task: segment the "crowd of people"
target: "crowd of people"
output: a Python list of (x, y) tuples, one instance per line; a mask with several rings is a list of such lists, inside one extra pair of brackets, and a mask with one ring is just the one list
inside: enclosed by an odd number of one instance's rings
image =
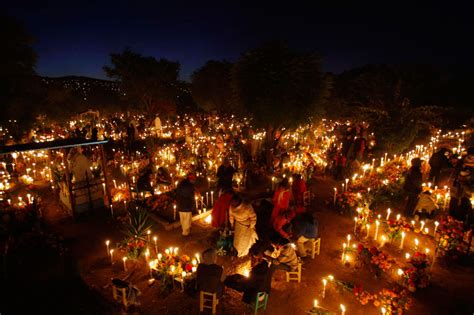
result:
[[(470, 147), (465, 151), (457, 154), (445, 147), (441, 147), (440, 149), (433, 153), (428, 162), (429, 166), (429, 172), (426, 179), (434, 187), (440, 187), (445, 186), (449, 188), (450, 192), (449, 214), (458, 220), (468, 223), (474, 222), (472, 214), (471, 196), (474, 191), (474, 147)], [(431, 195), (430, 190), (423, 191), (424, 176), (423, 167), (423, 161), (419, 158), (414, 158), (411, 162), (411, 166), (405, 176), (403, 188), (406, 198), (405, 213), (407, 216), (418, 215), (433, 217), (437, 208), (434, 196)]]

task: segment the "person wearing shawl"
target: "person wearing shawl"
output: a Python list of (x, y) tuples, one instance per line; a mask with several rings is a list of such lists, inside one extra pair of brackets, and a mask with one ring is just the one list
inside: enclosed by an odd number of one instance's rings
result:
[(305, 182), (300, 174), (296, 174), (292, 177), (295, 179), (292, 186), (292, 192), (296, 208), (296, 212), (297, 214), (301, 213), (305, 211), (304, 202), (304, 194), (307, 190), (307, 187)]
[(228, 221), (228, 214), (231, 200), (234, 194), (232, 189), (227, 189), (222, 193), (216, 201), (213, 207), (212, 212), (212, 226), (215, 228), (222, 228), (226, 226)]
[(242, 257), (247, 255), (251, 246), (255, 243), (258, 238), (255, 227), (257, 219), (255, 212), (251, 204), (244, 202), (240, 196), (236, 195), (231, 198), (229, 213), (229, 221), (231, 226), (234, 230), (234, 239), (233, 244), (238, 254), (238, 257)]
[(271, 223), (273, 226), (273, 224), (276, 219), (281, 213), (286, 211), (289, 207), (291, 196), (290, 188), (289, 183), (287, 178), (284, 178), (280, 183), (278, 189), (275, 191), (273, 199), (273, 204), (274, 206), (271, 217)]

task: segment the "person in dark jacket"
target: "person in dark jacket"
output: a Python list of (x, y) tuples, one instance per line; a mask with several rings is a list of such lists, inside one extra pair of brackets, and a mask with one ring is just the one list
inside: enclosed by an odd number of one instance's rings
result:
[(217, 254), (215, 249), (210, 248), (202, 252), (203, 262), (198, 265), (196, 272), (196, 281), (197, 287), (199, 291), (204, 291), (210, 293), (215, 293), (219, 299), (223, 294), (224, 290), (224, 281), (226, 278), (223, 267), (216, 264), (217, 260)]
[(187, 178), (180, 182), (176, 190), (176, 200), (177, 210), (179, 211), (181, 227), (182, 227), (182, 235), (185, 236), (189, 235), (191, 227), (192, 219), (192, 212), (194, 208), (195, 204), (195, 200), (194, 196), (195, 190), (194, 183), (196, 178), (193, 173), (188, 173)]
[(407, 198), (405, 210), (405, 214), (408, 216), (413, 214), (414, 211), (417, 204), (419, 194), (422, 190), (422, 175), (421, 168), (422, 160), (418, 158), (414, 158), (411, 162), (411, 167), (405, 177), (405, 180), (403, 188)]
[(307, 253), (311, 246), (313, 241), (317, 239), (318, 235), (318, 223), (312, 214), (306, 213), (297, 216), (293, 221), (293, 231), (296, 241), (297, 250), (300, 257), (306, 257)]
[(263, 259), (263, 251), (259, 243), (256, 243), (250, 250), (252, 261), (252, 268), (247, 277), (246, 275), (236, 274), (228, 276), (225, 281), (225, 285), (240, 292), (243, 292), (243, 302), (249, 304), (255, 301), (258, 292), (263, 292), (270, 293), (272, 276), (271, 270), (267, 261)]
[(217, 175), (218, 181), (217, 186), (218, 184), (218, 190), (223, 190), (232, 189), (232, 181), (235, 170), (230, 163), (229, 159), (225, 158), (222, 165), (218, 168)]
[(433, 181), (435, 185), (439, 185), (439, 183), (441, 171), (449, 166), (449, 151), (445, 148), (441, 148), (441, 149), (434, 153), (431, 157), (429, 161), (430, 168), (429, 181)]

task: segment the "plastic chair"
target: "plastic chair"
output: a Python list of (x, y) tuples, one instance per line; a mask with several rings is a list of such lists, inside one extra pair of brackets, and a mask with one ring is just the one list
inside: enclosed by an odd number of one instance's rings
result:
[(219, 302), (216, 293), (211, 293), (203, 291), (200, 291), (200, 312), (203, 312), (205, 308), (211, 309), (212, 310), (212, 314), (216, 314), (216, 309)]
[(316, 254), (319, 255), (320, 253), (320, 245), (321, 239), (319, 238), (314, 240), (312, 240), (311, 254), (311, 258), (314, 259)]
[(297, 281), (299, 284), (301, 281), (301, 274), (302, 264), (300, 260), (298, 258), (298, 264), (297, 271), (294, 271), (286, 272), (286, 281), (288, 282), (293, 281)]
[(266, 310), (268, 299), (268, 294), (265, 292), (258, 292), (256, 298), (254, 306), (254, 315), (256, 315), (260, 309)]

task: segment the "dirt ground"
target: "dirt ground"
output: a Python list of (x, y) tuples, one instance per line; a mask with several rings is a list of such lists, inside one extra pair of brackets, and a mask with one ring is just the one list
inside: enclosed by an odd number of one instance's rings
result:
[[(120, 314), (123, 310), (113, 301), (110, 279), (115, 277), (126, 278), (139, 288), (142, 293), (140, 297), (141, 305), (136, 311), (141, 314), (198, 314), (198, 300), (181, 293), (177, 287), (167, 296), (162, 296), (157, 284), (148, 286), (149, 273), (144, 261), (134, 264), (128, 263), (128, 272), (124, 272), (120, 254), (112, 266), (106, 251), (105, 240), (111, 240), (111, 248), (123, 238), (120, 232), (120, 224), (112, 219), (104, 212), (82, 218), (79, 222), (59, 221), (49, 227), (56, 232), (63, 235), (70, 249), (69, 255), (73, 272), (64, 272), (57, 282), (49, 283), (53, 296), (42, 300), (45, 304), (50, 298), (54, 306), (49, 314)], [(385, 287), (391, 288), (396, 280), (396, 274), (385, 275), (379, 280), (365, 268), (355, 269), (353, 262), (348, 266), (341, 263), (340, 250), (347, 234), (353, 234), (353, 219), (336, 213), (329, 205), (334, 185), (331, 180), (321, 178), (310, 187), (316, 196), (312, 206), (319, 223), (319, 231), (321, 239), (321, 254), (314, 259), (307, 258), (303, 261), (302, 282), (285, 283), (283, 273), (276, 273), (273, 281), (267, 309), (260, 314), (305, 314), (312, 307), (313, 299), (317, 298), (321, 306), (337, 314), (341, 303), (346, 306), (346, 314), (380, 314), (380, 310), (370, 304), (363, 306), (357, 301), (351, 292), (337, 290), (334, 285), (328, 284), (325, 299), (321, 298), (322, 278), (331, 274), (337, 279), (363, 285), (364, 289), (374, 294)], [(413, 294), (413, 305), (408, 314), (472, 314), (474, 310), (474, 271), (473, 267), (447, 266), (439, 259), (433, 267), (430, 287), (420, 290)], [(159, 237), (158, 246), (161, 250), (170, 246), (179, 247), (179, 253), (193, 255), (211, 246), (210, 239), (212, 229), (204, 224), (193, 224), (192, 235), (186, 239), (182, 237), (179, 229), (168, 231), (157, 225), (153, 227), (153, 233)], [(240, 301), (242, 296), (228, 288), (218, 308), (220, 314), (251, 314), (250, 310)], [(409, 234), (405, 241), (406, 246), (403, 252), (399, 250), (397, 244), (386, 244), (383, 249), (401, 262), (405, 260), (404, 256), (413, 242), (414, 236)], [(223, 264), (227, 273), (232, 274), (237, 266), (245, 260), (221, 256), (218, 261)], [(434, 252), (434, 243), (432, 239), (418, 235), (422, 248), (427, 247)], [(60, 211), (52, 205), (49, 211)], [(361, 241), (366, 241), (364, 232)]]

